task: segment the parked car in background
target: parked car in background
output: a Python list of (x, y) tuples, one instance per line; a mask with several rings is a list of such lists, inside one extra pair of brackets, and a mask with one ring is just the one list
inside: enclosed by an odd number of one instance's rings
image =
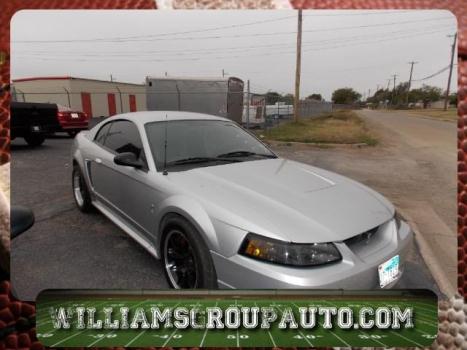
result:
[(79, 111), (75, 111), (68, 107), (57, 104), (57, 118), (61, 128), (59, 131), (67, 132), (70, 136), (74, 137), (78, 132), (83, 130), (87, 130), (89, 125), (89, 117), (86, 113)]
[(39, 146), (44, 142), (46, 135), (62, 130), (57, 118), (58, 112), (58, 108), (56, 104), (46, 103), (41, 103), (19, 102), (11, 101), (10, 106), (10, 124), (11, 138), (12, 140), (18, 137), (23, 137), (29, 146)]
[(161, 259), (169, 284), (175, 288), (334, 288), (355, 289), (388, 288), (394, 286), (402, 275), (406, 256), (410, 248), (413, 234), (409, 226), (402, 220), (388, 200), (368, 187), (340, 175), (312, 166), (278, 157), (254, 136), (230, 120), (210, 115), (190, 112), (151, 111), (117, 115), (104, 120), (89, 131), (79, 133), (74, 140), (72, 151), (73, 162), (72, 187), (76, 205), (84, 213), (95, 207), (157, 258)]

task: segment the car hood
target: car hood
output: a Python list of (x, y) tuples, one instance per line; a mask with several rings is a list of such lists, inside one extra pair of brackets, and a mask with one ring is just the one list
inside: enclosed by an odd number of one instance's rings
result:
[(328, 171), (293, 161), (278, 158), (266, 160), (250, 161), (198, 168), (186, 171), (169, 173), (168, 179), (184, 194), (194, 197), (206, 207), (211, 217), (250, 232), (266, 235), (273, 238), (300, 243), (341, 241), (371, 229), (390, 219), (394, 213), (393, 207), (385, 198), (368, 188), (352, 180)]

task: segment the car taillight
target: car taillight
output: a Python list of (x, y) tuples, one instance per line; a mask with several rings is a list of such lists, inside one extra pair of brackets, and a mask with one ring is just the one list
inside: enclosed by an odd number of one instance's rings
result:
[(61, 112), (57, 112), (57, 115), (58, 119), (64, 119), (66, 117), (65, 113)]

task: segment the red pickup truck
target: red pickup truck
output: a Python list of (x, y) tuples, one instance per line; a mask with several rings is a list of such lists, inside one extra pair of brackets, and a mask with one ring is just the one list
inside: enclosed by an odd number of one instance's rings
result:
[(58, 121), (61, 127), (61, 131), (67, 132), (70, 136), (74, 137), (79, 131), (88, 129), (89, 121), (89, 117), (86, 113), (79, 111), (74, 111), (68, 107), (56, 104), (58, 108), (57, 117)]

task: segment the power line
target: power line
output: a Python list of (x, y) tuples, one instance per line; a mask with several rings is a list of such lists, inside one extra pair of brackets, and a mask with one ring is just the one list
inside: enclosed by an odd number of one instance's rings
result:
[(444, 72), (450, 68), (450, 65), (449, 65), (445, 67), (436, 72), (425, 77), (420, 79), (414, 79), (411, 81), (417, 81), (415, 82), (427, 80), (432, 78), (438, 75), (439, 75)]
[[(32, 58), (44, 61), (71, 61), (94, 62), (150, 62), (162, 62), (185, 61), (198, 61), (204, 59), (203, 57), (193, 57), (184, 59), (172, 58), (163, 59), (157, 58), (144, 59), (139, 56), (133, 59), (130, 58), (116, 59), (105, 58), (101, 59), (91, 58), (67, 57), (48, 56), (34, 57), (18, 55), (14, 55), (15, 58)], [(442, 31), (437, 31), (425, 32), (415, 35), (412, 34), (403, 36), (393, 36), (384, 40), (375, 40), (358, 42), (356, 43), (340, 44), (336, 46), (315, 47), (302, 51), (307, 52), (344, 48), (350, 46), (354, 46), (377, 43), (383, 43), (389, 41), (433, 34)], [(245, 58), (271, 56), (271, 53), (261, 53), (259, 54), (236, 55), (222, 56), (210, 56), (211, 59), (228, 59)], [(275, 51), (273, 55), (284, 54), (294, 54), (295, 50), (290, 51)]]
[(201, 32), (205, 32), (221, 30), (242, 27), (260, 24), (274, 22), (283, 20), (291, 18), (295, 18), (295, 16), (287, 16), (283, 17), (251, 22), (240, 24), (236, 24), (224, 26), (194, 30), (175, 32), (164, 33), (148, 35), (139, 35), (123, 37), (98, 38), (88, 39), (76, 39), (68, 40), (70, 39), (56, 40), (30, 41), (13, 41), (11, 42), (25, 43), (29, 43), (40, 42), (44, 43), (49, 42), (61, 42), (59, 43), (68, 42), (83, 42), (106, 41), (114, 41), (128, 40), (142, 38), (150, 38), (157, 37), (174, 35), (189, 34)]
[[(216, 48), (190, 49), (164, 50), (156, 50), (142, 51), (127, 53), (123, 53), (122, 50), (117, 51), (113, 51), (93, 53), (83, 53), (83, 51), (66, 51), (60, 50), (55, 52), (52, 50), (14, 50), (12, 54), (24, 53), (39, 56), (43, 55), (48, 56), (52, 53), (57, 56), (74, 56), (79, 55), (85, 57), (111, 57), (115, 56), (120, 57), (140, 57), (145, 55), (162, 54), (174, 54), (178, 56), (183, 55), (189, 55), (199, 52), (209, 54), (221, 51), (233, 51), (249, 49), (272, 48), (294, 46), (293, 44), (281, 43), (276, 43), (274, 44), (239, 46)], [(414, 36), (418, 34), (426, 35), (428, 29), (437, 30), (451, 29), (451, 27), (444, 26), (436, 28), (421, 28), (417, 31), (413, 31), (401, 30), (375, 34), (334, 38), (320, 40), (304, 41), (303, 46), (315, 45), (318, 43), (330, 43), (347, 42), (350, 40), (354, 40), (378, 37), (402, 33), (409, 33)]]
[[(91, 42), (124, 42), (131, 41), (129, 42), (152, 41), (195, 40), (214, 39), (239, 38), (255, 36), (270, 36), (283, 35), (296, 34), (295, 30), (288, 32), (278, 32), (260, 33), (246, 34), (224, 35), (192, 37), (172, 38), (159, 38), (162, 36), (175, 35), (169, 33), (140, 36), (134, 36), (134, 39), (126, 39), (123, 37), (117, 37), (105, 39), (101, 38), (97, 39), (78, 39), (56, 40), (22, 40), (12, 41), (12, 43), (30, 44), (39, 43), (41, 44), (56, 43), (64, 44), (62, 43)], [(374, 27), (381, 27), (395, 25), (414, 23), (429, 22), (440, 20), (452, 20), (452, 17), (438, 17), (436, 18), (427, 19), (404, 21), (383, 23), (364, 25), (317, 29), (307, 30), (303, 30), (303, 32), (321, 32), (343, 30)], [(147, 38), (148, 39), (134, 40), (139, 37)], [(195, 31), (188, 31), (185, 33), (192, 33)]]

